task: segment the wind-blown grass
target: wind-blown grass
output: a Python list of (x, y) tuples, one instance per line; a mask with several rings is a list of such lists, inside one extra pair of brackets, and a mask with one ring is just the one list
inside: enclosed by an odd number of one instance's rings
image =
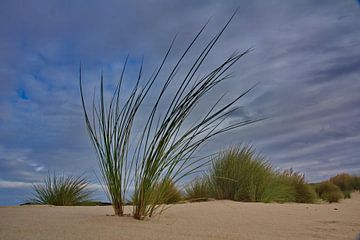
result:
[(65, 177), (64, 175), (58, 176), (54, 173), (53, 175), (49, 174), (48, 175), (41, 184), (34, 185), (34, 198), (30, 200), (31, 203), (38, 204), (47, 204), (61, 206), (66, 206), (81, 205), (86, 203), (90, 201), (90, 197), (91, 193), (88, 189), (88, 183), (85, 177), (81, 176), (77, 177), (73, 176), (69, 176)]
[[(159, 66), (147, 80), (141, 85), (143, 77), (141, 64), (136, 83), (127, 100), (122, 105), (120, 102), (121, 88), (126, 67), (126, 61), (118, 84), (109, 103), (105, 105), (103, 79), (101, 75), (100, 96), (98, 103), (94, 97), (91, 115), (87, 110), (84, 97), (80, 70), (80, 89), (86, 124), (89, 134), (97, 152), (102, 178), (107, 189), (108, 197), (112, 202), (116, 215), (123, 215), (123, 205), (130, 181), (134, 186), (134, 193), (132, 197), (134, 208), (133, 214), (136, 219), (143, 219), (148, 216), (152, 216), (159, 206), (159, 199), (153, 197), (160, 182), (169, 181), (175, 184), (183, 178), (195, 172), (205, 164), (202, 159), (193, 157), (198, 148), (211, 138), (217, 135), (254, 122), (254, 120), (248, 120), (226, 124), (225, 121), (229, 115), (237, 109), (234, 105), (253, 88), (248, 89), (238, 96), (228, 102), (221, 105), (224, 96), (217, 97), (216, 102), (204, 112), (203, 117), (189, 126), (185, 126), (184, 122), (197, 106), (200, 100), (212, 89), (230, 77), (229, 71), (234, 64), (250, 50), (241, 53), (235, 52), (213, 69), (202, 75), (199, 70), (204, 64), (206, 59), (233, 18), (234, 14), (225, 25), (203, 48), (198, 56), (194, 59), (190, 60), (192, 63), (188, 69), (182, 69), (183, 75), (178, 83), (174, 85), (174, 79), (179, 79), (178, 75), (180, 67), (204, 30), (206, 25), (201, 29), (172, 67), (169, 67), (169, 73), (165, 79), (156, 86), (161, 91), (156, 97), (148, 114), (140, 116), (145, 122), (138, 138), (133, 138), (133, 123), (138, 117), (139, 108), (154, 87), (155, 82), (165, 67), (174, 44), (173, 41)], [(170, 86), (175, 86), (176, 90), (171, 99), (164, 102), (164, 96), (169, 91)], [(135, 148), (129, 148), (129, 142), (135, 142)], [(165, 108), (160, 109), (160, 104), (166, 104)]]
[[(217, 41), (232, 19), (230, 19), (223, 29), (212, 39), (211, 39), (185, 75), (180, 85), (166, 109), (165, 113), (159, 122), (155, 123), (155, 114), (158, 110), (159, 103), (168, 87), (171, 83), (183, 59), (201, 34), (203, 29), (199, 33), (191, 43), (172, 69), (170, 74), (167, 78), (147, 119), (140, 142), (140, 144), (143, 148), (138, 152), (142, 154), (141, 162), (137, 160), (135, 170), (134, 217), (138, 219), (151, 215), (158, 206), (151, 196), (156, 186), (155, 184), (163, 179), (169, 179), (175, 183), (181, 179), (198, 169), (202, 165), (197, 161), (192, 158), (193, 153), (206, 141), (216, 135), (253, 122), (249, 121), (239, 122), (225, 126), (221, 124), (232, 111), (230, 107), (249, 91), (247, 91), (222, 107), (216, 108), (222, 97), (210, 108), (203, 118), (188, 128), (184, 128), (184, 122), (199, 102), (202, 97), (214, 87), (229, 77), (227, 70), (248, 52), (235, 53), (207, 74), (195, 81), (194, 77)], [(150, 131), (155, 128), (153, 135)]]

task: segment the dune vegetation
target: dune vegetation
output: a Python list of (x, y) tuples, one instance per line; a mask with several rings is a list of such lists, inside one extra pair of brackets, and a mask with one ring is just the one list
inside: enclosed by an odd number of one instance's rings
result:
[[(116, 215), (122, 216), (124, 204), (127, 200), (129, 184), (135, 187), (131, 198), (134, 207), (133, 216), (137, 219), (143, 219), (152, 215), (159, 206), (158, 202), (166, 202), (166, 199), (159, 199), (163, 194), (154, 197), (154, 192), (164, 187), (159, 187), (159, 183), (171, 182), (175, 184), (185, 177), (195, 172), (203, 166), (204, 162), (202, 158), (194, 158), (194, 153), (207, 141), (217, 135), (254, 122), (257, 120), (247, 120), (226, 124), (222, 124), (237, 108), (235, 104), (253, 88), (246, 90), (236, 97), (226, 102), (221, 95), (214, 101), (213, 105), (204, 111), (202, 117), (195, 122), (185, 125), (184, 123), (200, 102), (212, 89), (231, 77), (230, 70), (238, 60), (250, 51), (235, 52), (210, 70), (204, 73), (204, 65), (207, 58), (234, 17), (235, 13), (227, 22), (222, 29), (205, 44), (195, 59), (187, 59), (190, 51), (198, 45), (206, 25), (201, 29), (179, 57), (174, 65), (168, 67), (168, 58), (171, 53), (175, 39), (171, 44), (159, 66), (150, 77), (144, 78), (143, 73), (143, 62), (139, 68), (137, 80), (129, 96), (123, 101), (122, 87), (126, 70), (128, 58), (126, 60), (121, 75), (111, 98), (107, 102), (105, 97), (103, 76), (101, 76), (99, 97), (94, 96), (90, 110), (86, 103), (82, 83), (82, 73), (80, 68), (80, 92), (87, 130), (97, 153), (102, 179), (107, 191), (108, 197), (111, 201)], [(134, 124), (137, 120), (143, 127), (136, 136), (133, 132)], [(169, 91), (171, 85), (175, 88), (176, 92), (171, 94), (172, 98), (165, 100), (165, 96)], [(145, 101), (151, 111), (138, 113)], [(186, 69), (182, 65), (185, 59), (193, 63)], [(164, 72), (168, 74), (163, 81), (156, 81)], [(156, 96), (154, 102), (149, 99), (150, 93)], [(157, 94), (155, 90), (160, 90)]]
[(325, 181), (315, 185), (315, 188), (317, 193), (320, 198), (331, 203), (333, 202), (337, 202), (341, 199), (344, 198), (344, 194), (343, 194), (338, 186), (329, 181)]
[(338, 202), (342, 199), (351, 197), (351, 192), (359, 190), (359, 182), (360, 177), (343, 173), (337, 175), (323, 182), (310, 184), (305, 181), (304, 174), (299, 173), (289, 169), (282, 172), (276, 170), (262, 157), (256, 154), (251, 147), (244, 146), (242, 147), (232, 147), (222, 152), (213, 159), (210, 169), (201, 177), (197, 178), (188, 185), (185, 190), (185, 199), (192, 201), (203, 201), (210, 198), (252, 202), (281, 202), (315, 203), (321, 200), (331, 203)]
[(283, 181), (287, 182), (288, 185), (292, 187), (294, 195), (294, 202), (301, 203), (315, 203), (317, 199), (317, 196), (314, 188), (309, 184), (305, 182), (305, 175), (297, 172), (295, 172), (291, 169), (287, 170), (285, 170), (282, 174)]
[(337, 202), (343, 198), (351, 198), (351, 192), (360, 190), (360, 176), (351, 175), (346, 173), (342, 173), (336, 175), (325, 181), (318, 183), (314, 184), (317, 193), (320, 198), (326, 201), (331, 202)]
[(30, 203), (37, 204), (47, 204), (59, 206), (65, 206), (84, 205), (88, 204), (91, 200), (90, 201), (91, 192), (88, 188), (89, 184), (87, 180), (84, 176), (68, 176), (52, 174), (49, 173), (42, 183), (33, 186), (34, 192), (34, 198), (30, 199)]
[[(201, 170), (210, 161), (203, 157), (194, 157), (200, 147), (209, 140), (222, 133), (256, 122), (262, 119), (241, 120), (238, 122), (226, 121), (237, 108), (238, 103), (253, 87), (246, 90), (233, 99), (225, 101), (224, 95), (217, 97), (208, 109), (198, 109), (200, 101), (214, 88), (232, 76), (230, 70), (250, 49), (243, 52), (235, 52), (216, 66), (206, 72), (206, 59), (213, 50), (235, 15), (235, 13), (226, 23), (223, 28), (202, 46), (200, 40), (207, 25), (203, 26), (183, 52), (171, 66), (168, 62), (174, 46), (175, 38), (167, 50), (164, 57), (158, 66), (148, 78), (143, 72), (143, 62), (141, 62), (133, 88), (130, 92), (125, 93), (123, 89), (127, 71), (128, 57), (126, 59), (119, 79), (110, 98), (104, 90), (104, 77), (101, 73), (99, 92), (97, 96), (95, 92), (89, 105), (86, 100), (83, 84), (83, 72), (80, 66), (80, 87), (81, 101), (87, 130), (96, 152), (101, 174), (101, 180), (116, 215), (123, 216), (125, 203), (131, 203), (133, 207), (133, 217), (140, 220), (154, 216), (162, 205), (180, 201), (183, 197), (177, 186), (184, 178)], [(210, 168), (187, 187), (184, 192), (184, 198), (193, 201), (209, 198), (256, 202), (288, 202), (315, 203), (319, 196), (328, 201), (333, 201), (335, 193), (328, 194), (312, 186), (305, 182), (304, 175), (288, 170), (281, 173), (250, 147), (234, 147), (220, 153), (212, 159)], [(199, 113), (204, 110), (200, 119), (184, 124), (195, 110)], [(349, 190), (348, 185), (337, 187), (338, 177), (331, 184), (345, 192)], [(198, 53), (195, 58), (188, 58), (194, 48)], [(183, 64), (186, 60), (191, 65)]]
[(195, 202), (198, 201), (206, 201), (210, 198), (213, 198), (213, 194), (210, 190), (209, 180), (208, 176), (203, 176), (201, 177), (196, 178), (185, 188), (184, 195), (184, 196), (186, 200)]
[(345, 198), (350, 198), (351, 196), (351, 192), (353, 191), (360, 190), (360, 177), (358, 176), (353, 176), (349, 174), (345, 173), (342, 173), (330, 178), (329, 181), (340, 188), (340, 189), (344, 195)]
[[(246, 146), (235, 146), (223, 151), (211, 159), (211, 163), (209, 167), (203, 174), (192, 181), (183, 189), (179, 188), (171, 179), (165, 179), (155, 184), (148, 201), (155, 203), (149, 209), (148, 217), (152, 217), (160, 207), (160, 212), (167, 208), (163, 205), (179, 203), (185, 200), (190, 202), (205, 201), (212, 199), (224, 199), (236, 201), (255, 202), (279, 202), (316, 203), (322, 200), (330, 203), (339, 202), (342, 198), (351, 198), (351, 192), (359, 190), (359, 176), (350, 175), (346, 173), (342, 173), (320, 183), (308, 184), (305, 180), (304, 175), (289, 169), (282, 172), (278, 171), (267, 161), (263, 157), (256, 154), (253, 148)], [(86, 206), (107, 205), (107, 203), (92, 201), (90, 197), (92, 192), (88, 190), (89, 184), (85, 176), (71, 176), (58, 175), (54, 173), (47, 176), (42, 183), (34, 185), (34, 196), (29, 203), (34, 204), (47, 204), (59, 206)], [(134, 199), (126, 204), (134, 207)]]
[(254, 150), (250, 147), (245, 146), (243, 147), (232, 147), (222, 152), (214, 159), (208, 172), (201, 178), (197, 179), (186, 188), (185, 193), (186, 198), (190, 200), (195, 199), (205, 199), (210, 197), (217, 199), (225, 199), (238, 201), (257, 202), (291, 202), (314, 203), (316, 199), (316, 194), (313, 188), (305, 182), (304, 175), (288, 170), (281, 173), (273, 168), (264, 158), (256, 154)]

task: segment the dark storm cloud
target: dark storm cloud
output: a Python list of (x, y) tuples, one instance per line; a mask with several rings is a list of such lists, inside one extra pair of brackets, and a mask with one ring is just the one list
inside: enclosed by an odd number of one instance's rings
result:
[[(69, 173), (86, 172), (93, 176), (92, 170), (97, 169), (95, 156), (85, 131), (79, 98), (77, 73), (79, 62), (83, 63), (87, 97), (91, 96), (94, 87), (98, 81), (100, 70), (104, 71), (109, 95), (128, 53), (132, 55), (128, 71), (127, 80), (136, 74), (140, 58), (144, 55), (146, 74), (156, 67), (173, 37), (178, 33), (178, 38), (173, 52), (170, 56), (169, 63), (174, 62), (179, 53), (207, 20), (213, 17), (201, 42), (220, 28), (236, 7), (240, 7), (238, 14), (205, 65), (214, 66), (235, 50), (243, 50), (254, 46), (254, 51), (244, 57), (234, 69), (234, 78), (215, 89), (200, 105), (199, 110), (216, 101), (215, 97), (227, 92), (225, 100), (230, 100), (253, 85), (259, 83), (238, 105), (239, 109), (232, 114), (231, 121), (260, 117), (269, 117), (269, 119), (219, 137), (204, 148), (205, 153), (211, 149), (222, 149), (231, 144), (251, 143), (275, 165), (284, 168), (292, 167), (297, 171), (305, 172), (307, 179), (311, 181), (321, 180), (343, 170), (360, 174), (359, 153), (357, 147), (360, 141), (359, 105), (360, 75), (360, 9), (356, 1), (349, 0), (337, 1), (143, 1), (142, 4), (109, 0), (100, 4), (96, 1), (0, 1), (0, 204), (19, 203), (19, 193), (15, 188), (29, 188), (29, 183), (39, 181), (48, 170)], [(198, 119), (202, 114), (197, 111), (189, 118)], [(12, 190), (16, 192), (16, 201), (8, 197)], [(131, 87), (131, 82), (127, 82), (126, 88)], [(190, 63), (185, 62), (183, 68)]]

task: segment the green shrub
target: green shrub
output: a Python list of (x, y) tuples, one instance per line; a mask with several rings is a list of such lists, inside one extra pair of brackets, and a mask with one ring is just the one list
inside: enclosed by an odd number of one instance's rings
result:
[(322, 199), (323, 199), (329, 202), (329, 203), (338, 202), (340, 202), (338, 201), (344, 197), (344, 196), (341, 191), (333, 191), (331, 192), (327, 192), (322, 195)]
[(346, 173), (341, 173), (329, 179), (329, 181), (336, 185), (340, 188), (343, 193), (345, 198), (351, 198), (351, 192), (355, 190), (360, 190), (360, 177), (356, 176), (352, 176)]
[(60, 206), (65, 206), (80, 205), (85, 204), (90, 201), (91, 192), (87, 190), (89, 184), (88, 183), (85, 177), (81, 176), (77, 177), (73, 176), (58, 176), (57, 177), (55, 173), (51, 176), (49, 173), (48, 175), (41, 184), (34, 185), (34, 198), (30, 201), (35, 204), (48, 204)]
[(355, 190), (360, 190), (360, 176), (353, 176), (352, 181), (352, 189)]
[(344, 196), (339, 187), (329, 181), (325, 181), (316, 185), (316, 191), (319, 197), (326, 201), (330, 202), (330, 203), (334, 202), (338, 202), (340, 199), (344, 197)]
[(251, 147), (234, 147), (221, 153), (218, 156), (213, 162), (210, 172), (209, 177), (215, 198), (220, 199), (227, 199), (239, 201), (257, 201), (268, 202), (277, 201), (279, 202), (294, 201), (294, 192), (291, 186), (290, 186), (281, 178), (277, 172), (272, 169), (271, 165), (255, 153)]
[(341, 192), (343, 193), (345, 200), (347, 198), (351, 198), (351, 191), (350, 190), (346, 190)]
[(353, 177), (350, 175), (346, 173), (342, 173), (330, 178), (329, 181), (334, 184), (338, 186), (339, 187), (341, 191), (351, 191), (353, 187), (352, 185), (352, 181)]

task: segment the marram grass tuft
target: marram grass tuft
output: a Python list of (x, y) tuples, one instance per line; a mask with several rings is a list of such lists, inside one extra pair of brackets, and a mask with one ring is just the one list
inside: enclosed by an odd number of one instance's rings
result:
[[(94, 95), (91, 109), (86, 106), (82, 83), (82, 73), (80, 68), (80, 90), (86, 125), (89, 135), (96, 150), (103, 181), (109, 198), (112, 202), (116, 215), (123, 215), (123, 208), (130, 185), (134, 187), (132, 202), (134, 206), (133, 215), (136, 219), (143, 219), (153, 215), (160, 206), (159, 199), (153, 197), (159, 187), (159, 183), (166, 181), (176, 184), (183, 178), (197, 171), (207, 163), (201, 158), (195, 158), (194, 154), (203, 144), (217, 135), (255, 122), (260, 120), (242, 120), (225, 124), (231, 114), (238, 109), (235, 104), (253, 88), (248, 89), (232, 99), (225, 101), (224, 95), (214, 98), (214, 104), (205, 109), (202, 116), (194, 122), (189, 124), (183, 124), (198, 105), (201, 99), (213, 89), (232, 76), (230, 70), (250, 49), (243, 52), (235, 52), (216, 66), (206, 70), (205, 61), (234, 17), (235, 12), (221, 30), (205, 43), (195, 58), (189, 58), (190, 51), (197, 46), (201, 46), (200, 37), (207, 25), (203, 26), (181, 55), (177, 59), (173, 66), (168, 64), (175, 40), (171, 44), (159, 65), (150, 77), (143, 77), (143, 62), (139, 68), (134, 87), (126, 98), (122, 88), (127, 63), (126, 59), (119, 81), (109, 102), (105, 102), (103, 76), (101, 76), (99, 97), (97, 101)], [(141, 124), (135, 135), (134, 122), (140, 120)], [(146, 101), (147, 110), (140, 115), (140, 109), (144, 106)], [(169, 94), (175, 88), (175, 93)], [(170, 99), (164, 99), (170, 94)], [(190, 62), (190, 66), (184, 63)], [(163, 80), (159, 81), (160, 75)]]
[(43, 183), (34, 185), (34, 197), (30, 201), (31, 203), (38, 204), (47, 204), (59, 206), (66, 206), (81, 205), (85, 203), (90, 201), (91, 191), (88, 190), (88, 183), (86, 178), (82, 176), (66, 176), (62, 175), (58, 176), (54, 173), (53, 175), (49, 174), (44, 180)]

